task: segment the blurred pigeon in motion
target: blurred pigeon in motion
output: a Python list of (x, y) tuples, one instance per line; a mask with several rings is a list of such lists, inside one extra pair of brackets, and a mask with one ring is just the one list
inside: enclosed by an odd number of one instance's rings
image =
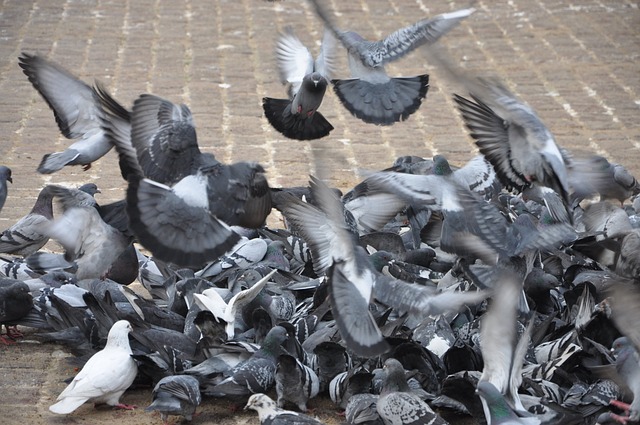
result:
[(352, 79), (333, 80), (334, 89), (344, 106), (355, 116), (366, 122), (381, 125), (391, 125), (401, 120), (405, 120), (418, 109), (427, 93), (429, 78), (427, 74), (414, 77), (389, 77), (386, 72), (384, 66), (423, 45), (434, 43), (442, 36), (454, 28), (464, 19), (476, 10), (471, 8), (443, 14), (422, 20), (410, 26), (397, 30), (380, 41), (369, 41), (354, 32), (344, 32), (339, 30), (319, 0), (313, 0), (316, 12), (324, 23), (342, 43), (347, 50)]
[(427, 404), (416, 395), (412, 393), (406, 380), (404, 368), (400, 362), (394, 358), (388, 358), (384, 364), (384, 383), (377, 402), (377, 411), (380, 416), (386, 425), (419, 424), (424, 424), (443, 425), (448, 423), (433, 411)]
[(325, 30), (321, 51), (315, 61), (309, 51), (295, 35), (292, 28), (288, 26), (278, 40), (276, 50), (276, 56), (282, 84), (288, 84), (289, 99), (276, 99), (268, 97), (263, 98), (263, 106), (266, 117), (274, 128), (288, 138), (300, 140), (311, 140), (326, 137), (334, 127), (317, 110), (321, 104), (328, 84), (335, 70), (334, 58), (329, 55), (335, 52), (335, 39), (329, 31)]
[(135, 407), (119, 403), (120, 398), (133, 382), (137, 374), (137, 366), (132, 356), (132, 352), (129, 343), (128, 335), (132, 330), (130, 323), (124, 319), (113, 324), (109, 332), (105, 348), (92, 356), (63, 392), (59, 395), (55, 404), (49, 407), (50, 412), (61, 414), (69, 414), (86, 402), (92, 402), (98, 404), (103, 403), (123, 409), (131, 409)]
[(69, 139), (78, 139), (64, 151), (45, 155), (38, 167), (38, 172), (45, 174), (51, 174), (68, 165), (82, 165), (84, 170), (88, 170), (93, 162), (105, 155), (113, 146), (101, 127), (101, 116), (103, 115), (97, 90), (102, 90), (97, 85), (95, 89), (84, 83), (60, 66), (39, 56), (23, 53), (19, 60), (19, 65), (34, 87), (44, 99), (54, 114), (55, 119), (62, 134)]
[(8, 279), (5, 281), (0, 281), (0, 332), (3, 325), (7, 328), (7, 339), (0, 333), (0, 341), (6, 344), (10, 344), (15, 337), (22, 337), (21, 333), (14, 329), (10, 329), (9, 325), (27, 315), (33, 307), (33, 298), (29, 291), (29, 287), (26, 283), (16, 280)]
[(240, 240), (240, 235), (233, 231), (231, 225), (254, 228), (262, 225), (271, 210), (270, 191), (262, 168), (258, 163), (242, 162), (229, 165), (219, 163), (212, 154), (200, 153), (190, 109), (184, 105), (179, 106), (156, 96), (145, 94), (135, 100), (131, 117), (130, 134), (126, 131), (129, 125), (110, 110), (108, 101), (102, 104), (109, 116), (104, 122), (107, 133), (116, 146), (122, 162), (128, 165), (127, 211), (131, 229), (141, 244), (151, 251), (158, 259), (182, 266), (199, 267), (225, 253)]
[(7, 181), (13, 183), (12, 177), (12, 173), (10, 168), (5, 166), (0, 166), (0, 210), (1, 212), (5, 202), (8, 194)]
[(568, 165), (569, 169), (569, 178), (573, 191), (572, 195), (578, 201), (593, 195), (599, 195), (601, 200), (616, 200), (622, 204), (631, 197), (640, 194), (640, 185), (636, 179), (623, 165), (609, 162), (605, 157), (598, 155), (593, 155), (586, 158), (572, 158)]
[(0, 253), (6, 253), (27, 256), (37, 251), (45, 245), (49, 239), (44, 228), (53, 218), (53, 194), (50, 186), (45, 186), (39, 193), (35, 203), (30, 212), (13, 225), (0, 234)]
[(198, 380), (192, 376), (184, 375), (177, 375), (173, 376), (168, 376), (160, 380), (153, 389), (153, 402), (144, 411), (159, 411), (164, 424), (168, 424), (168, 415), (174, 415), (183, 416), (187, 421), (191, 421), (197, 407), (201, 402), (201, 397)]
[(259, 414), (260, 425), (323, 425), (321, 421), (305, 414), (282, 409), (276, 406), (276, 402), (264, 394), (260, 393), (251, 395), (244, 409), (249, 409), (254, 410)]
[(519, 100), (500, 82), (494, 79), (466, 78), (456, 71), (452, 71), (452, 75), (459, 75), (471, 95), (471, 100), (455, 94), (454, 99), (471, 136), (475, 141), (480, 151), (493, 166), (501, 182), (507, 189), (521, 192), (528, 187), (535, 184), (549, 187), (555, 191), (568, 203), (570, 187), (565, 157), (556, 143), (553, 135), (530, 106)]

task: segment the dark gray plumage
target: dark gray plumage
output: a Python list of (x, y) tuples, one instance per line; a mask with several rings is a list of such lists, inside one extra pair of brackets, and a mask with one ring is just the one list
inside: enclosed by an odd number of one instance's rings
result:
[(156, 411), (160, 412), (162, 422), (167, 423), (168, 415), (174, 415), (183, 416), (187, 421), (191, 421), (197, 407), (201, 402), (201, 397), (198, 380), (192, 376), (184, 375), (177, 375), (173, 376), (168, 376), (160, 380), (153, 389), (153, 402), (144, 411)]
[(315, 61), (309, 51), (294, 34), (291, 27), (287, 27), (285, 33), (281, 34), (277, 42), (276, 55), (282, 83), (289, 84), (289, 99), (276, 99), (267, 97), (263, 98), (263, 106), (266, 117), (274, 128), (288, 138), (303, 140), (309, 140), (321, 138), (329, 134), (333, 127), (317, 109), (321, 104), (335, 66), (332, 57), (328, 54), (335, 50), (328, 44), (335, 42), (330, 32), (325, 31), (321, 52)]
[(101, 127), (102, 112), (96, 88), (88, 86), (62, 67), (39, 56), (23, 53), (19, 60), (19, 65), (34, 87), (40, 94), (53, 112), (60, 131), (65, 137), (77, 140), (64, 151), (45, 155), (38, 167), (38, 172), (45, 174), (51, 174), (68, 165), (82, 165), (85, 170), (89, 169), (92, 163), (106, 154), (113, 146)]
[(443, 14), (428, 19), (424, 19), (412, 25), (396, 31), (379, 41), (369, 41), (354, 32), (339, 31), (328, 13), (318, 0), (313, 1), (317, 15), (341, 42), (347, 50), (352, 79), (333, 80), (335, 91), (344, 106), (355, 116), (366, 122), (381, 125), (390, 125), (407, 118), (418, 109), (427, 92), (429, 78), (426, 74), (415, 77), (395, 78), (389, 77), (384, 69), (385, 65), (409, 53), (422, 45), (434, 43), (443, 35), (455, 27), (475, 10), (471, 8)]
[[(28, 285), (20, 281), (9, 282), (9, 286), (0, 284), (0, 332), (3, 324), (6, 326), (12, 324), (28, 314), (33, 307), (33, 298), (29, 292)], [(7, 327), (7, 337), (12, 338), (19, 335), (19, 333), (11, 332)], [(7, 343), (11, 342), (0, 334), (0, 341)]]
[(5, 166), (0, 166), (0, 210), (1, 212), (5, 202), (8, 194), (7, 181), (13, 183), (12, 177), (12, 173), (10, 168)]
[(283, 408), (286, 402), (290, 402), (296, 405), (303, 412), (307, 412), (307, 401), (317, 395), (319, 391), (319, 379), (314, 371), (292, 356), (288, 354), (281, 354), (278, 359), (278, 364), (275, 376), (277, 399), (277, 403), (278, 407)]

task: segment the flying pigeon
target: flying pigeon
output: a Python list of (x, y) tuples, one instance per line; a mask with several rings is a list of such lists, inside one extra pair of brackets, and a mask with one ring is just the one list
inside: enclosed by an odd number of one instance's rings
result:
[(132, 330), (130, 323), (124, 319), (113, 324), (109, 332), (105, 348), (92, 356), (72, 381), (58, 397), (56, 403), (49, 407), (50, 412), (61, 414), (69, 414), (86, 402), (92, 402), (98, 404), (103, 403), (123, 409), (131, 409), (135, 407), (119, 403), (120, 398), (133, 382), (137, 374), (137, 366), (132, 356), (132, 352), (129, 343), (128, 335)]
[(317, 110), (321, 104), (328, 84), (335, 70), (335, 59), (328, 55), (336, 50), (333, 46), (335, 40), (329, 31), (325, 30), (321, 51), (318, 57), (314, 60), (310, 52), (295, 35), (291, 27), (286, 27), (285, 32), (281, 34), (277, 42), (276, 55), (282, 83), (288, 85), (289, 99), (276, 99), (268, 97), (263, 98), (263, 107), (266, 117), (274, 128), (288, 138), (303, 140), (311, 140), (326, 137), (334, 127)]
[(213, 155), (200, 152), (191, 112), (187, 106), (174, 104), (157, 96), (143, 94), (135, 101), (131, 115), (130, 137), (126, 130), (129, 124), (110, 111), (108, 102), (102, 103), (109, 116), (104, 122), (107, 133), (118, 151), (122, 162), (128, 164), (127, 212), (131, 229), (141, 244), (150, 250), (158, 259), (182, 266), (199, 267), (225, 253), (240, 240), (240, 235), (230, 228), (234, 225), (253, 228), (261, 226), (271, 210), (270, 192), (262, 167), (257, 163), (241, 162), (229, 165), (220, 163)]
[(45, 186), (39, 193), (35, 203), (30, 212), (9, 228), (3, 231), (0, 235), (0, 253), (6, 253), (27, 256), (37, 251), (45, 245), (49, 239), (44, 228), (53, 217), (53, 194), (49, 187)]
[[(6, 284), (0, 281), (0, 332), (3, 324), (7, 327), (7, 335), (11, 340), (22, 335), (18, 332), (8, 327), (11, 324), (27, 315), (33, 307), (33, 298), (29, 291), (28, 285), (25, 282), (9, 280)], [(0, 341), (6, 344), (12, 343), (0, 333)]]
[(399, 425), (412, 423), (419, 424), (426, 424), (443, 425), (448, 423), (438, 415), (422, 400), (416, 395), (412, 393), (406, 380), (404, 368), (400, 362), (393, 358), (388, 358), (384, 364), (384, 383), (377, 402), (377, 411), (380, 416), (386, 425)]
[(414, 77), (389, 77), (386, 72), (384, 66), (423, 45), (432, 44), (474, 12), (474, 8), (464, 9), (421, 20), (414, 24), (398, 30), (379, 41), (369, 41), (353, 31), (345, 32), (338, 30), (325, 7), (317, 0), (313, 0), (316, 12), (325, 25), (345, 47), (348, 52), (348, 57), (352, 78), (343, 80), (337, 79), (332, 81), (336, 93), (344, 106), (355, 116), (365, 122), (380, 125), (391, 125), (401, 120), (405, 120), (418, 109), (429, 88), (429, 76), (426, 74)]
[(0, 166), (0, 211), (1, 211), (5, 203), (7, 196), (8, 192), (7, 187), (7, 181), (13, 183), (12, 177), (12, 173), (10, 168), (5, 166)]
[(53, 112), (60, 131), (65, 137), (76, 141), (64, 151), (45, 155), (38, 167), (38, 172), (45, 174), (51, 174), (68, 165), (82, 165), (85, 170), (89, 169), (92, 163), (106, 154), (113, 146), (103, 130), (101, 119), (103, 114), (97, 92), (98, 88), (88, 86), (62, 67), (39, 56), (23, 53), (19, 60), (19, 65), (34, 87), (40, 94)]
[(480, 151), (494, 167), (501, 182), (506, 188), (521, 192), (528, 187), (535, 184), (549, 187), (555, 191), (568, 203), (570, 191), (566, 157), (557, 145), (553, 135), (540, 119), (531, 107), (518, 99), (499, 81), (488, 79), (464, 79), (471, 96), (471, 100), (455, 94), (454, 99), (471, 136), (475, 141)]
[(251, 395), (244, 409), (250, 409), (254, 410), (259, 414), (260, 425), (323, 425), (321, 421), (305, 414), (282, 409), (276, 406), (276, 402), (264, 394), (260, 393)]
[(173, 376), (168, 376), (160, 380), (153, 389), (153, 401), (144, 411), (156, 411), (160, 412), (163, 423), (168, 424), (168, 415), (176, 415), (183, 416), (187, 421), (191, 421), (197, 407), (201, 402), (201, 397), (198, 380), (192, 376), (186, 375), (177, 375)]

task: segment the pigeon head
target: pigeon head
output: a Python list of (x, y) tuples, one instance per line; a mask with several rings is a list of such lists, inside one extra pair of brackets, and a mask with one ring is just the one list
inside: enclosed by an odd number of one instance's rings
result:
[(128, 334), (133, 330), (131, 325), (129, 321), (125, 320), (121, 320), (114, 323), (111, 328), (108, 335), (106, 347), (118, 347), (125, 348), (131, 351), (129, 343)]
[(101, 193), (96, 184), (94, 183), (86, 183), (88, 184), (84, 184), (78, 188), (80, 190), (92, 196), (93, 196), (97, 193)]
[(10, 168), (5, 166), (0, 166), (0, 179), (4, 178), (3, 179), (13, 183), (12, 176), (12, 172)]
[(262, 412), (276, 409), (276, 403), (270, 398), (266, 395), (261, 393), (257, 393), (250, 396), (248, 401), (243, 410), (251, 409), (257, 411), (260, 417)]
[(404, 392), (409, 392), (409, 387), (406, 380), (405, 371), (403, 366), (396, 358), (388, 358), (384, 363), (383, 369), (384, 373), (384, 382), (382, 392), (387, 393), (399, 391)]

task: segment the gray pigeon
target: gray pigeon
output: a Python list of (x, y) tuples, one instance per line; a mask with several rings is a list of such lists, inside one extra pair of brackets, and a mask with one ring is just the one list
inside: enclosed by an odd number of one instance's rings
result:
[(624, 336), (618, 338), (614, 341), (612, 349), (613, 353), (616, 358), (616, 370), (631, 391), (632, 393), (632, 403), (628, 404), (615, 400), (611, 404), (623, 409), (627, 415), (624, 419), (630, 421), (635, 422), (640, 420), (640, 355), (629, 338)]
[(40, 192), (33, 207), (30, 212), (9, 228), (3, 231), (0, 235), (0, 253), (6, 253), (27, 256), (37, 251), (45, 245), (49, 239), (44, 230), (44, 226), (53, 218), (53, 194), (49, 187), (45, 186)]
[(585, 159), (572, 159), (569, 163), (569, 177), (571, 185), (573, 189), (573, 196), (579, 200), (596, 194), (600, 196), (600, 200), (606, 200), (613, 199), (618, 200), (622, 204), (631, 197), (640, 193), (640, 185), (635, 178), (623, 165), (609, 162), (605, 157), (597, 155), (593, 155)]
[(7, 181), (13, 183), (11, 172), (11, 168), (4, 166), (0, 166), (0, 211), (1, 211), (5, 203), (7, 196), (8, 192), (7, 187)]
[(319, 379), (316, 373), (310, 368), (289, 354), (281, 354), (278, 359), (278, 363), (275, 376), (277, 400), (278, 407), (283, 408), (286, 402), (290, 402), (296, 405), (303, 412), (307, 412), (307, 401), (319, 394)]
[(15, 330), (9, 329), (9, 325), (27, 315), (33, 307), (33, 297), (29, 292), (29, 288), (27, 284), (20, 281), (9, 281), (9, 285), (0, 284), (0, 332), (3, 324), (7, 327), (7, 335), (11, 340), (7, 339), (0, 333), (0, 341), (6, 344), (10, 344), (15, 337), (19, 337), (22, 335)]
[(267, 97), (263, 98), (263, 107), (266, 117), (274, 128), (288, 138), (303, 140), (311, 140), (326, 137), (334, 127), (317, 110), (321, 104), (328, 84), (335, 69), (334, 59), (328, 54), (336, 51), (331, 44), (336, 42), (331, 33), (325, 29), (322, 48), (318, 57), (314, 60), (310, 52), (295, 35), (291, 27), (285, 27), (285, 33), (281, 34), (277, 42), (276, 55), (282, 83), (289, 84), (289, 99), (276, 99)]
[(541, 425), (541, 420), (535, 417), (519, 417), (509, 405), (499, 390), (491, 383), (487, 381), (480, 381), (476, 391), (483, 401), (483, 405), (489, 406), (485, 412), (487, 423), (491, 425)]
[(385, 65), (407, 54), (423, 45), (432, 44), (476, 10), (471, 8), (439, 15), (433, 18), (424, 19), (414, 24), (396, 31), (379, 41), (369, 41), (354, 32), (344, 32), (339, 30), (328, 13), (318, 0), (313, 0), (316, 12), (323, 22), (341, 42), (347, 50), (352, 79), (333, 80), (334, 89), (342, 103), (352, 114), (366, 122), (381, 125), (391, 125), (401, 120), (405, 120), (418, 109), (427, 93), (429, 78), (426, 74), (414, 77), (394, 78), (388, 76), (385, 70)]
[(323, 425), (321, 421), (305, 414), (282, 409), (277, 407), (276, 402), (264, 394), (260, 393), (251, 395), (244, 409), (249, 409), (254, 410), (259, 414), (259, 420), (261, 425)]
[(570, 187), (565, 157), (556, 143), (553, 135), (540, 119), (530, 106), (519, 100), (501, 83), (495, 80), (464, 78), (456, 71), (452, 71), (453, 75), (458, 75), (466, 85), (471, 95), (471, 100), (455, 94), (454, 99), (471, 136), (475, 141), (480, 151), (494, 167), (501, 182), (507, 189), (521, 191), (534, 184), (539, 184), (554, 189), (568, 204)]
[[(128, 164), (127, 212), (131, 229), (141, 244), (150, 250), (158, 259), (182, 266), (199, 267), (225, 253), (240, 240), (240, 236), (229, 227), (234, 225), (253, 228), (261, 226), (271, 210), (270, 192), (262, 167), (257, 163), (243, 162), (228, 165), (220, 163), (212, 154), (201, 153), (197, 143), (196, 133), (191, 113), (187, 106), (174, 104), (156, 96), (144, 94), (135, 101), (131, 117), (130, 137), (126, 130), (129, 124), (125, 120), (117, 119), (116, 113), (109, 110), (109, 118), (104, 122), (108, 135), (116, 146), (122, 162)], [(109, 105), (106, 101), (103, 105), (108, 111)]]
[(377, 411), (380, 416), (386, 425), (422, 424), (443, 425), (448, 423), (438, 415), (421, 399), (416, 395), (412, 393), (406, 379), (404, 368), (400, 362), (393, 358), (388, 358), (384, 364), (384, 381), (382, 389), (377, 402)]
[(168, 376), (160, 380), (153, 389), (153, 401), (144, 411), (156, 411), (160, 412), (162, 422), (167, 423), (168, 415), (176, 415), (183, 416), (187, 421), (191, 421), (197, 407), (201, 402), (201, 397), (198, 380), (192, 376), (186, 375), (177, 375), (173, 376)]
[(113, 146), (101, 127), (101, 118), (103, 114), (96, 88), (88, 86), (62, 67), (39, 56), (23, 53), (19, 60), (19, 65), (34, 87), (40, 94), (54, 113), (55, 119), (61, 132), (65, 138), (77, 140), (64, 151), (45, 155), (38, 167), (38, 172), (45, 174), (51, 174), (68, 165), (82, 165), (85, 170), (89, 169), (92, 163), (106, 154)]
[(92, 356), (72, 381), (58, 397), (56, 403), (49, 407), (50, 412), (61, 414), (69, 414), (86, 402), (103, 403), (123, 409), (134, 409), (130, 406), (120, 403), (120, 398), (133, 382), (137, 374), (137, 365), (132, 357), (132, 353), (129, 343), (128, 335), (132, 330), (130, 323), (124, 319), (114, 323), (109, 332), (105, 348)]

